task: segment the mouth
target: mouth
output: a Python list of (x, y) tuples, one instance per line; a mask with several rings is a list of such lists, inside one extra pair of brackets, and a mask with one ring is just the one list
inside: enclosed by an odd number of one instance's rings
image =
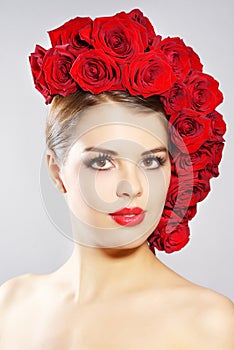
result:
[(140, 224), (144, 219), (145, 215), (145, 211), (142, 209), (138, 207), (134, 207), (136, 208), (125, 208), (120, 211), (113, 213), (110, 214), (110, 215), (114, 221), (123, 226), (134, 226)]

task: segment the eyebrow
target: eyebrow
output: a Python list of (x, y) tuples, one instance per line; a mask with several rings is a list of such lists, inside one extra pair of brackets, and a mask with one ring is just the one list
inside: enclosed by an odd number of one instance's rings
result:
[[(81, 152), (88, 152), (92, 151), (97, 152), (109, 153), (116, 156), (119, 154), (116, 151), (105, 149), (97, 147), (87, 147)], [(145, 151), (141, 154), (142, 156), (147, 154), (159, 152), (167, 152), (167, 148), (165, 147), (158, 147), (147, 151)]]

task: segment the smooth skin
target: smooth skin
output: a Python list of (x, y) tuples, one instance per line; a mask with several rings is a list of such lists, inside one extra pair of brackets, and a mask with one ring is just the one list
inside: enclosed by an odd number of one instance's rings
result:
[[(81, 131), (69, 152), (66, 165), (62, 166), (49, 151), (46, 158), (50, 177), (56, 188), (67, 196), (67, 202), (73, 215), (74, 252), (67, 262), (54, 272), (46, 275), (28, 274), (14, 278), (4, 283), (0, 289), (0, 350), (7, 350), (111, 350), (212, 350), (234, 350), (234, 306), (231, 300), (216, 292), (194, 284), (186, 280), (163, 264), (150, 250), (147, 243), (147, 238), (159, 220), (158, 214), (165, 198), (170, 179), (170, 163), (167, 152), (161, 151), (156, 154), (167, 159), (162, 167), (157, 163), (143, 162), (139, 153), (134, 154), (135, 145), (129, 154), (124, 154), (126, 147), (121, 147), (121, 139), (129, 142), (129, 146), (138, 144), (146, 150), (167, 145), (167, 138), (165, 124), (159, 113), (142, 110), (137, 111), (123, 104), (109, 102), (83, 112), (79, 127)], [(94, 178), (97, 196), (82, 197), (82, 181), (79, 182), (81, 165), (83, 164), (82, 149), (102, 145), (114, 140), (115, 152), (121, 155), (105, 163), (108, 170), (86, 169), (89, 182)], [(144, 222), (131, 228), (119, 227), (108, 214), (108, 204), (112, 205), (118, 197), (128, 201), (128, 207), (137, 206), (147, 210)], [(100, 230), (99, 240), (93, 240), (93, 229), (95, 225), (109, 233), (111, 238), (105, 239)], [(155, 185), (162, 193), (152, 201), (150, 189), (155, 178)], [(121, 189), (118, 185), (124, 180), (131, 185)], [(119, 123), (111, 125), (104, 124), (111, 118)], [(95, 125), (94, 118), (102, 128), (102, 133)], [(83, 236), (79, 231), (82, 226), (86, 230)], [(108, 186), (102, 186), (105, 182), (108, 175)], [(148, 132), (142, 128), (148, 125)], [(148, 169), (149, 163), (153, 170)], [(95, 166), (102, 164), (96, 162)]]

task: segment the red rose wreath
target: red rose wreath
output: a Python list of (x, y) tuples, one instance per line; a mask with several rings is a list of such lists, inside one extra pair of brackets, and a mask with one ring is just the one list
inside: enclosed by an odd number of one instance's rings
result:
[(178, 37), (163, 39), (155, 33), (154, 29), (148, 18), (137, 8), (128, 13), (122, 12), (110, 17), (97, 18), (93, 20), (89, 18), (76, 17), (58, 28), (48, 32), (53, 47), (47, 50), (37, 45), (30, 57), (31, 68), (35, 86), (45, 98), (46, 104), (50, 103), (56, 94), (66, 96), (80, 89), (96, 94), (110, 90), (126, 90), (132, 95), (140, 95), (146, 98), (153, 95), (160, 95), (167, 115), (172, 148), (170, 156), (172, 168), (170, 185), (161, 219), (157, 227), (147, 240), (151, 249), (154, 253), (154, 247), (169, 253), (179, 250), (189, 242), (189, 230), (188, 221), (192, 219), (196, 213), (197, 203), (205, 198), (210, 190), (209, 180), (219, 175), (218, 166), (221, 160), (226, 126), (221, 114), (214, 110), (223, 100), (222, 94), (218, 88), (219, 84), (213, 77), (202, 72), (203, 68), (198, 55)]

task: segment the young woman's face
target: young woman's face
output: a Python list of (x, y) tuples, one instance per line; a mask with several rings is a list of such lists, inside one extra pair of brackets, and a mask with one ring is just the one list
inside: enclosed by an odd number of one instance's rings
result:
[[(171, 169), (168, 151), (167, 128), (167, 120), (161, 113), (146, 109), (134, 107), (126, 103), (108, 102), (87, 109), (82, 112), (75, 132), (75, 141), (70, 149), (65, 163), (60, 170), (61, 179), (67, 192), (66, 199), (71, 213), (74, 241), (90, 247), (115, 248), (125, 248), (136, 247), (144, 242), (156, 227), (160, 219), (164, 205), (170, 180)], [(112, 215), (125, 208), (139, 208), (132, 212)]]

